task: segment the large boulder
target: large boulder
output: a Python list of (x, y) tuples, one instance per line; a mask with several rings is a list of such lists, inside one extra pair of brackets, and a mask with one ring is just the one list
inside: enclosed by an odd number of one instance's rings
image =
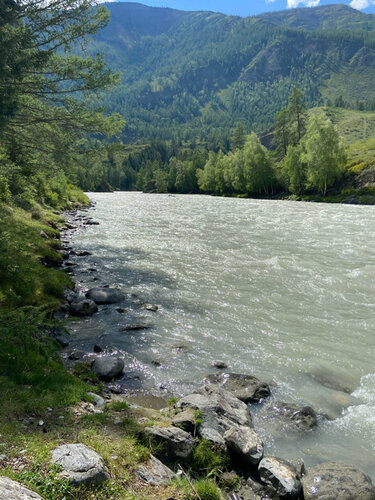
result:
[(270, 390), (269, 385), (250, 375), (231, 373), (219, 373), (208, 375), (204, 380), (205, 383), (217, 384), (226, 390), (232, 393), (237, 398), (246, 403), (251, 403), (258, 402), (261, 400), (270, 396)]
[(166, 483), (175, 478), (176, 478), (176, 474), (159, 460), (155, 457), (151, 455), (149, 463), (146, 465), (141, 465), (136, 472), (136, 474), (138, 477), (151, 485), (160, 485)]
[(99, 484), (111, 478), (109, 472), (101, 456), (94, 451), (83, 444), (67, 444), (59, 447), (52, 451), (52, 462), (61, 466), (62, 468), (60, 475), (63, 479), (67, 479), (70, 483), (78, 486), (82, 484), (88, 485), (95, 484)]
[(272, 488), (277, 496), (277, 497), (282, 498), (295, 499), (299, 498), (301, 487), (300, 479), (293, 465), (286, 461), (273, 457), (265, 457), (260, 461), (258, 469), (260, 477), (263, 483)]
[(230, 449), (238, 455), (244, 460), (253, 464), (257, 465), (260, 461), (262, 459), (264, 450), (263, 443), (261, 439), (254, 430), (249, 427), (243, 426), (238, 427), (233, 427), (227, 431), (225, 433), (223, 437), (229, 449)]
[(190, 434), (176, 427), (149, 427), (145, 428), (145, 431), (156, 446), (156, 451), (155, 453), (158, 458), (164, 462), (170, 462), (170, 463), (185, 459), (191, 454), (194, 446), (194, 439)]
[(120, 302), (124, 299), (124, 295), (120, 290), (113, 288), (92, 288), (86, 293), (86, 297), (91, 300), (99, 304), (112, 304)]
[(95, 313), (98, 309), (97, 305), (94, 301), (87, 299), (83, 300), (81, 300), (76, 302), (72, 302), (70, 305), (70, 314), (74, 315), (75, 316), (90, 316)]
[(0, 477), (0, 499), (7, 500), (43, 500), (41, 496), (34, 492), (30, 490), (18, 482), (14, 481), (7, 477)]
[(198, 389), (193, 393), (179, 400), (177, 406), (181, 408), (192, 408), (199, 411), (201, 423), (198, 428), (198, 433), (201, 437), (210, 441), (220, 446), (225, 447), (224, 433), (233, 427), (244, 426), (253, 428), (252, 419), (248, 408), (246, 404), (238, 399), (231, 393), (215, 385), (209, 384)]
[(305, 500), (375, 500), (375, 489), (369, 477), (359, 470), (351, 466), (343, 464), (325, 462), (309, 470), (303, 479), (303, 491)]
[(95, 373), (100, 380), (109, 381), (117, 377), (121, 376), (124, 368), (124, 363), (123, 359), (117, 357), (107, 356), (102, 356), (104, 357), (99, 357), (94, 360), (91, 366), (92, 371)]
[(277, 401), (273, 401), (262, 408), (260, 415), (267, 420), (274, 420), (276, 427), (279, 427), (281, 432), (288, 431), (301, 431), (305, 432), (310, 430), (317, 426), (317, 416), (314, 410), (309, 406), (299, 406), (294, 404)]

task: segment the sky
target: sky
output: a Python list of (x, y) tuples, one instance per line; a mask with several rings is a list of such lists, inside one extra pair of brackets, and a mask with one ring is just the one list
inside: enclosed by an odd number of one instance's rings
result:
[(207, 10), (216, 12), (220, 12), (231, 15), (249, 16), (271, 11), (280, 11), (288, 8), (303, 7), (312, 7), (320, 5), (335, 4), (341, 3), (352, 7), (367, 13), (375, 13), (375, 0), (281, 0), (131, 0), (148, 6), (165, 7), (169, 7), (184, 10)]

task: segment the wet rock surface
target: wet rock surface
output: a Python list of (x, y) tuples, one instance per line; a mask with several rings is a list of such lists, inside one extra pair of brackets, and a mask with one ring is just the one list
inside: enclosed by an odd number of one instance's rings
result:
[(264, 419), (275, 419), (281, 428), (293, 431), (299, 431), (306, 432), (316, 427), (318, 422), (316, 412), (309, 406), (299, 406), (294, 404), (277, 401), (273, 401), (263, 407), (260, 413)]
[(303, 491), (305, 500), (375, 500), (375, 488), (368, 476), (354, 467), (348, 465), (336, 463), (325, 462), (309, 470), (303, 479)]
[(261, 460), (258, 468), (259, 474), (262, 481), (264, 483), (273, 490), (278, 497), (290, 499), (297, 499), (299, 496), (301, 488), (301, 481), (293, 465), (286, 461), (273, 457), (266, 457)]
[(120, 290), (113, 288), (102, 288), (96, 287), (98, 288), (93, 288), (87, 291), (86, 296), (89, 299), (93, 301), (97, 304), (113, 304), (121, 302), (124, 298), (124, 294)]
[(61, 465), (62, 469), (60, 476), (75, 485), (86, 484), (84, 485), (100, 484), (111, 477), (102, 457), (93, 450), (82, 444), (67, 444), (57, 447), (52, 453), (52, 462)]
[(81, 300), (76, 302), (72, 302), (70, 305), (70, 314), (80, 316), (90, 316), (96, 312), (98, 311), (98, 309), (97, 305), (94, 301), (87, 299), (85, 300)]
[(122, 372), (124, 368), (124, 363), (123, 359), (117, 357), (107, 356), (102, 356), (104, 357), (99, 357), (94, 360), (91, 366), (92, 371), (96, 374), (99, 379), (106, 381), (110, 381), (115, 378), (121, 376)]
[(226, 390), (230, 392), (239, 399), (247, 403), (257, 402), (270, 396), (270, 390), (269, 385), (250, 375), (231, 373), (220, 373), (208, 375), (204, 380), (205, 383), (217, 384)]

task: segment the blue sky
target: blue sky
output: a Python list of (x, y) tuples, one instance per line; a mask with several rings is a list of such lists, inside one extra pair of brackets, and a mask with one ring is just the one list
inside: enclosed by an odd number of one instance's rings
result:
[(375, 0), (345, 0), (340, 2), (339, 0), (142, 0), (134, 0), (146, 5), (168, 7), (184, 10), (209, 10), (234, 15), (246, 16), (253, 15), (269, 11), (279, 11), (287, 8), (300, 7), (310, 7), (320, 5), (335, 4), (340, 3), (351, 6), (366, 13), (375, 13)]

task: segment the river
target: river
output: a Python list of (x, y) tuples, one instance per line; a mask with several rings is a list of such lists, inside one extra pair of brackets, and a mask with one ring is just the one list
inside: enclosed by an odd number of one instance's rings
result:
[[(317, 429), (302, 436), (291, 436), (277, 429), (275, 422), (264, 419), (258, 407), (252, 408), (256, 428), (265, 441), (267, 454), (275, 454), (284, 458), (304, 458), (307, 467), (327, 459), (356, 465), (375, 479), (375, 306), (374, 302), (375, 272), (375, 220), (373, 207), (225, 198), (183, 195), (174, 196), (127, 192), (110, 194), (96, 193), (89, 195), (97, 207), (89, 214), (101, 223), (73, 233), (74, 249), (91, 251), (94, 255), (77, 261), (76, 278), (86, 288), (107, 284), (120, 287), (130, 295), (123, 314), (118, 313), (115, 306), (102, 306), (99, 313), (88, 319), (72, 323), (73, 346), (90, 351), (95, 343), (111, 346), (125, 356), (129, 381), (176, 394), (185, 394), (206, 375), (215, 372), (211, 361), (222, 360), (233, 372), (251, 374), (273, 384), (272, 393), (277, 400), (311, 405), (321, 415)], [(150, 329), (131, 332), (120, 331), (122, 326), (139, 323), (150, 325)], [(145, 311), (139, 308), (141, 301), (158, 305), (158, 312)], [(98, 272), (88, 272), (89, 267), (95, 267)]]

